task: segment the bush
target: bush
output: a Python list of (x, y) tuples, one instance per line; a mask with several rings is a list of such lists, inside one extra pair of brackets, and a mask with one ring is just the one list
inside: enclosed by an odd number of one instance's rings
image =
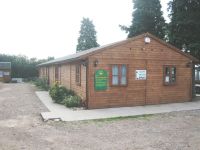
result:
[(50, 88), (49, 93), (54, 102), (56, 103), (65, 105), (67, 107), (79, 107), (81, 104), (81, 98), (78, 96), (76, 94), (73, 90), (66, 89), (65, 87), (61, 86), (60, 87), (58, 83), (55, 84)]
[(34, 82), (39, 78), (37, 77), (27, 77), (29, 78), (24, 78), (23, 81), (26, 82)]
[(63, 102), (66, 107), (80, 107), (81, 105), (81, 98), (79, 96), (75, 95), (76, 96), (69, 96), (65, 97), (65, 98)]
[(75, 96), (76, 94), (73, 90), (67, 89), (66, 92), (66, 96)]
[(36, 81), (33, 81), (34, 84), (41, 89), (44, 90), (48, 91), (49, 87), (47, 79), (43, 78), (38, 78), (36, 79), (34, 80)]
[(57, 82), (55, 85), (51, 87), (49, 93), (52, 98), (54, 101), (55, 102), (61, 104), (62, 104), (62, 102), (67, 95), (66, 96), (67, 90), (65, 87), (61, 86), (60, 88)]

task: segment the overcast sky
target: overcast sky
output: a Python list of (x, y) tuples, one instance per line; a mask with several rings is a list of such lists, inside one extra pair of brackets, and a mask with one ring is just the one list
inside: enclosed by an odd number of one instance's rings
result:
[[(60, 57), (70, 54), (76, 53), (77, 38), (79, 36), (80, 24), (82, 17), (89, 17), (93, 22), (96, 28), (97, 34), (97, 42), (102, 45), (126, 39), (127, 35), (119, 28), (119, 24), (124, 25), (131, 25), (133, 7), (132, 0), (0, 0), (0, 53), (11, 54), (19, 55), (17, 54), (25, 55), (29, 57), (46, 58), (49, 56)], [(165, 19), (169, 21), (167, 17), (167, 6), (168, 0), (161, 0)]]

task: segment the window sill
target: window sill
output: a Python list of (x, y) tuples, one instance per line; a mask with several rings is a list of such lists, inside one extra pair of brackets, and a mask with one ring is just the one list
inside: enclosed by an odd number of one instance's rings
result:
[(165, 83), (162, 85), (167, 86), (175, 86), (177, 84), (175, 83), (168, 83), (170, 84)]
[(127, 87), (129, 85), (110, 85), (110, 87)]

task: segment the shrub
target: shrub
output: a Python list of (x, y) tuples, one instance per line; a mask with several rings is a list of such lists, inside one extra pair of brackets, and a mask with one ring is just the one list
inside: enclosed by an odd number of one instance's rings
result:
[(65, 87), (61, 86), (60, 88), (57, 82), (56, 84), (51, 87), (49, 91), (50, 96), (51, 96), (54, 101), (55, 102), (61, 104), (62, 104), (62, 102), (67, 95), (66, 96), (67, 90)]
[(36, 81), (33, 81), (34, 84), (41, 89), (44, 90), (48, 91), (49, 87), (47, 79), (43, 78), (38, 78), (36, 79), (34, 80)]
[(65, 87), (61, 86), (60, 87), (58, 83), (55, 84), (50, 88), (49, 93), (54, 102), (56, 103), (65, 105), (67, 107), (77, 107), (81, 106), (81, 98), (78, 96), (76, 94), (73, 90), (66, 89)]
[(26, 82), (33, 82), (31, 83), (35, 82), (38, 78), (39, 77), (27, 77), (29, 78), (24, 78), (23, 81)]
[(66, 92), (66, 96), (75, 96), (76, 94), (73, 90), (67, 89)]
[(71, 96), (66, 96), (63, 102), (66, 107), (80, 107), (81, 105), (81, 98), (80, 97), (76, 95), (73, 96), (69, 95)]

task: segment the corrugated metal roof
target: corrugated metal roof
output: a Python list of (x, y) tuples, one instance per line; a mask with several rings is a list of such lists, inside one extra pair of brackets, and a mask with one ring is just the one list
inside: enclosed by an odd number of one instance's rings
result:
[(11, 62), (0, 62), (0, 69), (11, 69)]

